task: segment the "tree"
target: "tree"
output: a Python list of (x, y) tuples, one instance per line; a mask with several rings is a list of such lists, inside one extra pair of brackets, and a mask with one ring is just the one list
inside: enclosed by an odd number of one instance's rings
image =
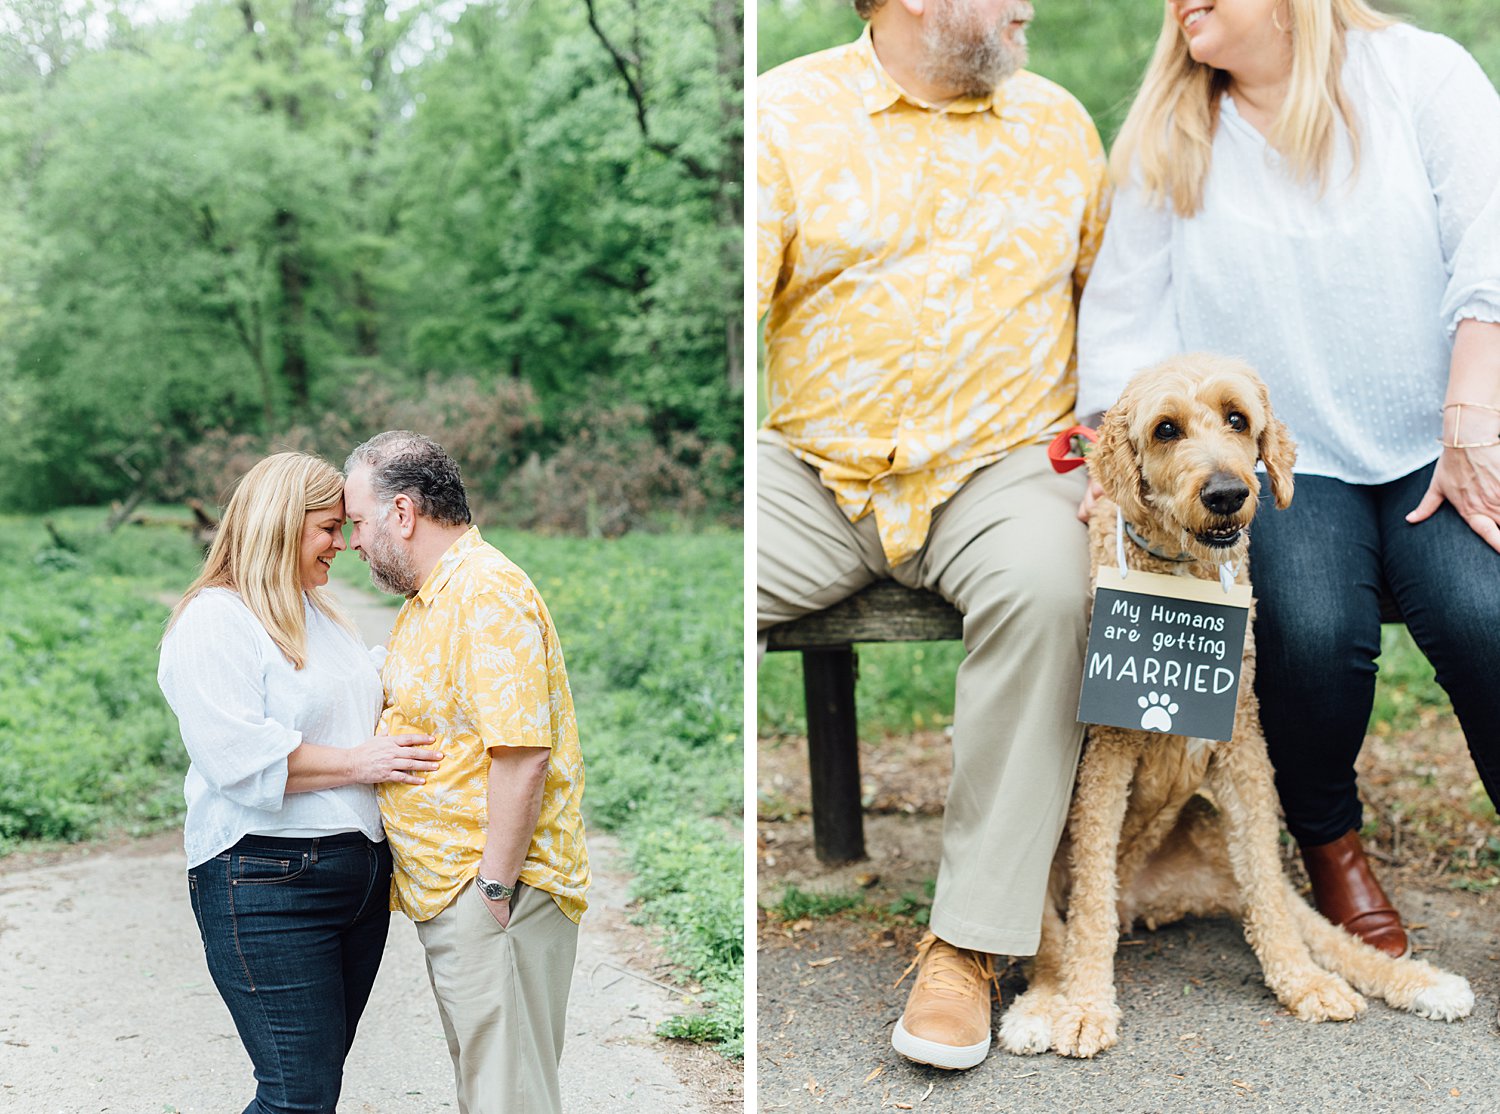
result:
[[(463, 7), (378, 0), (204, 0), (179, 20), (133, 23), (116, 7), (79, 24), (77, 0), (16, 0), (18, 14), (0, 17), (0, 229), (12, 238), (0, 260), (0, 370), (19, 384), (5, 394), (27, 432), (25, 495), (40, 503), (114, 498), (140, 486), (170, 489), (169, 473), (208, 432), (267, 443), (295, 428), (321, 427), (324, 413), (375, 381), (407, 394), (461, 380), (482, 394), (502, 379), (522, 381), (543, 419), (520, 448), (547, 455), (587, 426), (627, 439), (643, 436), (677, 468), (737, 455), (741, 433), (741, 12), (735, 0), (567, 0), (478, 0)], [(0, 484), (23, 456), (0, 445)]]

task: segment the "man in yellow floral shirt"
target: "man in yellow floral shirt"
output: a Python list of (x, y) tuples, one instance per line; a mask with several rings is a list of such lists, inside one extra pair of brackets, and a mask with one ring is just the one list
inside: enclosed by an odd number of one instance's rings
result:
[(416, 922), (454, 1066), (461, 1113), (484, 1114), (561, 1111), (558, 1078), (566, 1008), (589, 872), (580, 807), (584, 773), (570, 691), (558, 636), (544, 603), (526, 574), (481, 538), (471, 519), (458, 467), (437, 444), (418, 434), (393, 430), (356, 447), (346, 465), (345, 507), (353, 528), (351, 544), (369, 564), (374, 584), (406, 599), (393, 628), (382, 676), (386, 696), (381, 732), (431, 734), (444, 759), (423, 784), (386, 783), (379, 792), (382, 817), (394, 858), (392, 902)]
[(904, 1056), (951, 1070), (975, 1066), (989, 1051), (993, 954), (1035, 954), (1049, 865), (1066, 814), (1082, 733), (1075, 716), (1086, 629), (1088, 566), (1085, 531), (1075, 518), (1083, 479), (1051, 472), (1042, 442), (1073, 422), (1075, 305), (1102, 234), (1106, 196), (1104, 157), (1096, 131), (1080, 104), (1057, 85), (1022, 69), (1030, 4), (1013, 0), (854, 0), (869, 26), (858, 42), (792, 61), (758, 82), (758, 300), (765, 327), (769, 413), (758, 446), (758, 614), (760, 630), (832, 604), (881, 577), (937, 591), (963, 611), (967, 656), (957, 678), (951, 776), (930, 934), (918, 948), (918, 973), (891, 1040)]

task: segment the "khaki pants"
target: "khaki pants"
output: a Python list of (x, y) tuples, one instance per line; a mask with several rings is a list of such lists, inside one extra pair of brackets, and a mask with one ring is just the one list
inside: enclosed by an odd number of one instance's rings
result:
[(501, 929), (471, 881), (441, 913), (416, 927), (427, 956), (427, 967), (454, 1066), (460, 1114), (561, 1114), (558, 1069), (563, 1047), (565, 1017), (579, 930), (548, 893), (525, 885), (516, 891), (509, 926)]
[(945, 806), (942, 848), (931, 927), (940, 938), (958, 946), (1007, 955), (1035, 954), (1050, 863), (1065, 820), (1083, 735), (1076, 713), (1086, 640), (1089, 573), (1086, 529), (1075, 517), (1084, 488), (1083, 473), (1055, 474), (1041, 446), (1027, 446), (979, 472), (936, 513), (927, 542), (918, 555), (894, 568), (886, 563), (872, 514), (851, 525), (815, 471), (779, 445), (762, 442), (758, 448), (758, 624), (761, 629), (831, 605), (880, 577), (938, 592), (963, 612), (966, 656), (957, 673), (953, 743), (954, 770)]

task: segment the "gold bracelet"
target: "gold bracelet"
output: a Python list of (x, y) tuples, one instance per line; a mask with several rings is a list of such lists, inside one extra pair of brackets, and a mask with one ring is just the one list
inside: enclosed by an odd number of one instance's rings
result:
[(1500, 415), (1500, 407), (1474, 402), (1454, 402), (1443, 405), (1443, 412), (1453, 409), (1457, 410), (1454, 429), (1455, 440), (1451, 442), (1444, 440), (1441, 436), (1437, 439), (1442, 447), (1452, 449), (1468, 449), (1500, 446), (1500, 436), (1488, 442), (1461, 442), (1456, 439), (1461, 428), (1465, 407), (1486, 411)]

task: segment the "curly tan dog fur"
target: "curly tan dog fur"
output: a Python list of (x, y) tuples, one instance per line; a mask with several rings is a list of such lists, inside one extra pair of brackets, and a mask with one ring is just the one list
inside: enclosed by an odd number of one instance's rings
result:
[[(1091, 726), (1066, 833), (1055, 857), (1039, 952), (1031, 966), (1029, 987), (1002, 1019), (1001, 1042), (1010, 1052), (1092, 1056), (1117, 1043), (1120, 1015), (1114, 988), (1114, 958), (1119, 932), (1142, 920), (1150, 928), (1190, 915), (1228, 914), (1240, 919), (1272, 992), (1297, 1018), (1310, 1021), (1352, 1019), (1366, 1008), (1360, 991), (1422, 1015), (1448, 1021), (1468, 1014), (1474, 1001), (1467, 981), (1418, 960), (1393, 960), (1326, 921), (1307, 905), (1283, 877), (1279, 859), (1276, 797), (1253, 692), (1253, 641), (1247, 637), (1232, 742), (1210, 743), (1138, 730)], [(1238, 562), (1237, 580), (1247, 584), (1247, 528), (1256, 511), (1257, 459), (1263, 462), (1275, 504), (1284, 508), (1292, 499), (1295, 447), (1270, 409), (1266, 388), (1247, 366), (1221, 357), (1194, 353), (1138, 374), (1105, 417), (1089, 470), (1107, 494), (1091, 514), (1092, 574), (1116, 565), (1116, 505), (1153, 551), (1189, 560), (1163, 560), (1135, 543), (1126, 546), (1128, 568), (1216, 580), (1220, 562)], [(1196, 792), (1206, 785), (1213, 803)]]

